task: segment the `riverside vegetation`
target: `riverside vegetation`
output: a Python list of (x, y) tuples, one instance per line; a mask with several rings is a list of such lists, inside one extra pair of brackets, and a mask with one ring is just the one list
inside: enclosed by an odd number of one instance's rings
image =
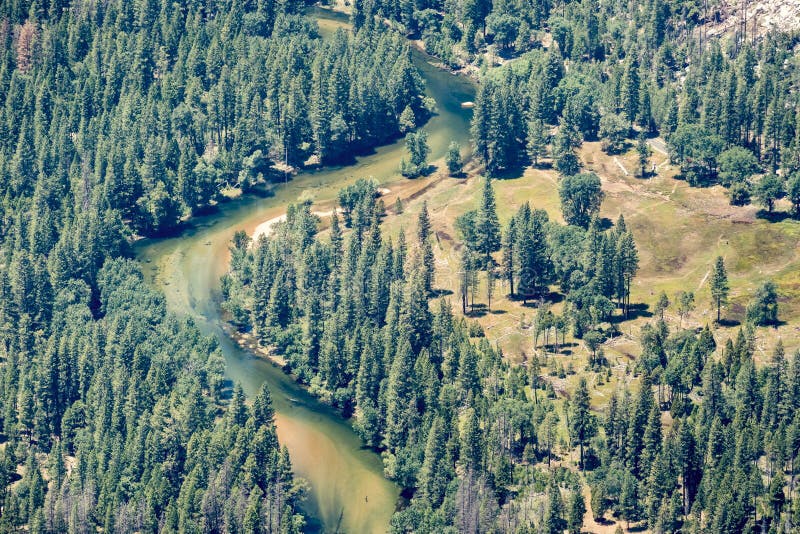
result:
[[(306, 528), (303, 483), (293, 477), (289, 451), (278, 442), (272, 393), (265, 385), (247, 401), (242, 387), (227, 380), (221, 348), (191, 320), (171, 315), (163, 295), (146, 284), (141, 267), (129, 259), (133, 239), (174, 233), (187, 218), (215, 209), (225, 198), (283, 181), (298, 167), (341, 164), (406, 134), (411, 159), (397, 168), (408, 178), (432, 173), (424, 123), (436, 111), (401, 33), (417, 38), (448, 66), (482, 69), (471, 132), (482, 177), (463, 171), (458, 143), (448, 149), (449, 188), (480, 182), (476, 207), (454, 217), (458, 260), (452, 288), (442, 283), (443, 248), (425, 199), (400, 199), (389, 213), (374, 182), (363, 178), (341, 189), (338, 212), (322, 221), (304, 200), (287, 206), (286, 220), (253, 244), (243, 232), (233, 237), (229, 272), (221, 279), (222, 305), (237, 328), (254, 334), (300, 382), (346, 417), (406, 496), (386, 528), (396, 532), (580, 532), (582, 528), (648, 529), (654, 532), (779, 532), (797, 529), (796, 459), (800, 446), (800, 356), (776, 342), (767, 355), (756, 342), (762, 329), (795, 320), (792, 285), (765, 280), (749, 297), (737, 329), (723, 338), (733, 286), (724, 257), (715, 260), (708, 278), (714, 317), (698, 328), (684, 323), (700, 298), (687, 288), (642, 302), (634, 297), (644, 248), (622, 213), (614, 223), (602, 217), (603, 177), (588, 169), (580, 151), (598, 139), (609, 158), (635, 151), (637, 177), (654, 177), (651, 159), (662, 138), (681, 179), (698, 188), (724, 187), (732, 205), (760, 204), (758, 216), (786, 233), (800, 213), (800, 134), (796, 96), (796, 35), (788, 32), (753, 38), (744, 30), (710, 40), (702, 28), (714, 15), (692, 1), (656, 0), (634, 5), (621, 2), (354, 2), (351, 31), (338, 31), (324, 39), (302, 3), (211, 2), (15, 0), (0, 5), (0, 286), (0, 532), (300, 532)], [(558, 179), (558, 211), (537, 208), (537, 197), (497, 206), (497, 178), (514, 178), (530, 165)], [(480, 326), (500, 300), (533, 314), (524, 354), (509, 353)], [(636, 360), (613, 370), (609, 352), (622, 327), (647, 315), (638, 323)], [(619, 386), (599, 405), (592, 391), (611, 380)], [(666, 310), (680, 316), (676, 329), (667, 324)], [(577, 374), (572, 388), (559, 380)]]

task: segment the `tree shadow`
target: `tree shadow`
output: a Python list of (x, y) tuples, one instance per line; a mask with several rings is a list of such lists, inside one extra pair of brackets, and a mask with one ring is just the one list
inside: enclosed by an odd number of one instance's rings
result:
[(234, 385), (233, 381), (230, 379), (225, 379), (222, 384), (221, 392), (220, 393), (220, 397), (222, 400), (229, 401), (232, 397)]
[(486, 304), (474, 304), (474, 306), (468, 306), (468, 310), (466, 316), (470, 318), (478, 318), (486, 316), (489, 311)]
[(439, 168), (432, 164), (427, 164), (424, 168), (418, 169), (416, 173), (407, 175), (403, 174), (404, 177), (411, 180), (430, 176)]
[[(541, 347), (550, 355), (559, 355), (568, 356), (573, 354), (572, 348), (578, 347), (580, 345), (575, 342), (559, 343), (557, 346), (559, 350), (556, 351), (556, 344), (551, 342), (551, 343), (539, 345)], [(541, 333), (540, 336), (541, 339)]]
[(616, 315), (611, 317), (609, 321), (613, 326), (629, 320), (634, 320), (640, 318), (651, 318), (655, 315), (649, 309), (648, 305), (644, 303), (637, 303), (630, 306), (627, 314)]
[(251, 188), (247, 192), (247, 194), (250, 194), (258, 198), (270, 198), (275, 196), (275, 191), (273, 187), (269, 187), (265, 184), (259, 184)]
[(525, 166), (516, 166), (511, 168), (510, 168), (492, 172), (491, 175), (492, 179), (507, 180), (516, 179), (521, 178), (524, 174)]
[(741, 321), (735, 319), (723, 318), (718, 321), (718, 326), (729, 328), (739, 326), (741, 325)]
[(503, 47), (498, 45), (496, 49), (496, 55), (505, 60), (509, 60), (520, 56), (521, 54), (513, 47)]
[(631, 142), (627, 139), (625, 139), (618, 148), (613, 147), (609, 147), (602, 151), (606, 154), (610, 156), (617, 156), (625, 153), (629, 151), (633, 146)]
[(608, 519), (604, 517), (595, 517), (594, 520), (597, 523), (604, 526), (612, 526), (612, 525), (616, 524), (616, 521)]
[(446, 296), (450, 296), (454, 294), (452, 290), (448, 289), (434, 289), (433, 292), (433, 296), (434, 298)]
[(219, 212), (219, 204), (209, 205), (200, 206), (192, 210), (192, 216), (205, 216), (214, 214)]
[(773, 223), (781, 222), (789, 218), (791, 218), (791, 214), (789, 212), (781, 211), (777, 211), (769, 212), (765, 210), (761, 209), (756, 213), (756, 217), (767, 221)]
[(428, 164), (420, 173), (419, 176), (421, 177), (425, 177), (429, 176), (438, 170), (438, 167), (432, 164)]
[(522, 302), (523, 307), (534, 308), (538, 308), (541, 302), (549, 304), (554, 304), (562, 302), (565, 297), (562, 293), (552, 291), (540, 293), (535, 293), (524, 295), (517, 293), (513, 295), (507, 295), (508, 300), (515, 302)]
[(606, 217), (602, 217), (599, 221), (599, 223), (600, 229), (604, 231), (610, 229), (614, 226), (614, 223), (610, 218)]

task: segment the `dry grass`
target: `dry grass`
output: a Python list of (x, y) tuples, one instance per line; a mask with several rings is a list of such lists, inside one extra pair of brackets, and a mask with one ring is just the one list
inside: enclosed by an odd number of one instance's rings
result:
[[(672, 298), (678, 290), (694, 290), (698, 308), (684, 319), (684, 326), (700, 327), (713, 322), (714, 314), (707, 282), (708, 272), (718, 254), (725, 259), (732, 289), (730, 303), (722, 312), (732, 326), (716, 327), (715, 336), (720, 345), (727, 337), (735, 335), (752, 292), (761, 282), (772, 278), (779, 286), (781, 327), (757, 330), (758, 358), (767, 357), (780, 337), (788, 351), (800, 349), (800, 223), (789, 219), (772, 223), (758, 218), (756, 207), (730, 207), (721, 187), (697, 189), (675, 178), (676, 170), (656, 151), (652, 160), (658, 167), (657, 175), (647, 180), (634, 177), (636, 155), (632, 151), (614, 158), (602, 153), (598, 143), (586, 143), (580, 151), (586, 169), (600, 174), (606, 196), (600, 215), (614, 221), (622, 214), (635, 237), (640, 255), (640, 269), (632, 289), (632, 302), (652, 306), (662, 289)], [(402, 215), (388, 217), (384, 225), (388, 234), (396, 235), (401, 228), (412, 231), (423, 200), (427, 200), (436, 238), (435, 247), (438, 287), (443, 289), (459, 312), (457, 274), (460, 245), (454, 219), (476, 206), (480, 197), (481, 178), (473, 175), (466, 179), (445, 178), (431, 181), (407, 205)], [(533, 352), (533, 337), (528, 325), (537, 309), (506, 298), (507, 287), (498, 281), (490, 312), (483, 306), (471, 317), (483, 326), (488, 338), (499, 345), (510, 360), (523, 363)], [(553, 170), (528, 168), (520, 178), (497, 180), (495, 186), (499, 216), (503, 224), (525, 202), (548, 211), (551, 219), (561, 221), (557, 189), (558, 177)], [(606, 343), (605, 349), (614, 371), (611, 381), (593, 388), (593, 403), (600, 409), (639, 353), (637, 338), (641, 326), (652, 319), (649, 312), (619, 325), (623, 335)], [(550, 360), (573, 368), (580, 374), (586, 364), (586, 348), (567, 337), (569, 348)], [(578, 374), (553, 382), (557, 389), (571, 391)], [(486, 304), (485, 280), (481, 281), (476, 303)], [(403, 199), (414, 181), (391, 190)], [(672, 330), (678, 327), (678, 317), (669, 310), (666, 317)], [(388, 195), (387, 206), (391, 206), (395, 197)], [(554, 304), (557, 313), (563, 304)]]
[[(697, 309), (683, 320), (684, 326), (697, 327), (713, 323), (714, 314), (706, 278), (718, 254), (726, 260), (731, 288), (730, 304), (722, 311), (731, 326), (716, 327), (714, 333), (719, 345), (737, 332), (736, 322), (743, 320), (744, 309), (757, 285), (770, 278), (779, 285), (781, 327), (757, 330), (757, 359), (764, 361), (780, 338), (789, 352), (800, 348), (800, 223), (787, 219), (773, 224), (758, 217), (757, 207), (730, 207), (722, 187), (697, 189), (674, 177), (678, 171), (669, 165), (665, 155), (655, 152), (653, 158), (658, 174), (646, 180), (634, 177), (636, 155), (632, 151), (615, 158), (602, 153), (597, 143), (586, 143), (580, 152), (586, 168), (599, 174), (606, 197), (600, 214), (614, 222), (622, 213), (636, 240), (640, 256), (640, 269), (632, 291), (632, 302), (653, 306), (660, 292), (665, 290), (671, 299), (678, 290), (695, 290)], [(415, 188), (413, 180), (393, 187), (386, 204), (390, 207), (397, 195), (406, 199), (410, 190), (415, 193), (401, 214), (387, 217), (384, 232), (395, 237), (403, 228), (412, 238), (422, 201), (427, 200), (435, 233), (436, 285), (447, 294), (457, 314), (461, 309), (457, 294), (460, 239), (454, 225), (457, 216), (477, 207), (481, 193), (481, 178), (473, 173), (468, 179), (438, 178)], [(588, 379), (593, 409), (602, 412), (613, 394), (628, 386), (637, 387), (638, 378), (628, 372), (640, 351), (638, 337), (641, 327), (652, 319), (647, 311), (642, 316), (619, 324), (622, 335), (606, 342), (604, 349), (611, 364), (611, 374), (586, 372), (588, 352), (581, 343), (567, 336), (567, 348), (557, 355), (543, 355), (547, 377), (559, 395), (555, 402), (558, 413), (563, 413), (563, 403), (576, 386), (580, 375)], [(521, 364), (534, 352), (530, 322), (537, 309), (507, 299), (505, 284), (498, 283), (490, 310), (483, 308), (469, 317), (482, 325), (488, 338), (502, 348), (506, 357)], [(552, 220), (562, 221), (557, 190), (558, 176), (553, 170), (528, 168), (521, 177), (495, 181), (498, 214), (503, 225), (524, 201), (547, 211)], [(595, 533), (614, 532), (619, 524), (607, 513), (607, 522), (599, 524), (587, 510), (583, 529)], [(678, 329), (678, 318), (671, 309), (665, 315), (671, 330)], [(563, 379), (552, 375), (553, 368), (575, 369)], [(486, 304), (485, 279), (482, 279), (477, 301)], [(561, 461), (573, 468), (569, 450), (561, 450)], [(589, 507), (589, 486), (583, 486)], [(664, 417), (667, 428), (671, 423), (668, 412)], [(564, 304), (554, 304), (557, 313)]]

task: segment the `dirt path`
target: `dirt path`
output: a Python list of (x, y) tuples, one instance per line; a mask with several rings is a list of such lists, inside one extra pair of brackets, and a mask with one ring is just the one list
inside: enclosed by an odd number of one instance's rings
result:
[(615, 156), (614, 161), (624, 174), (625, 176), (629, 176), (630, 173), (627, 170), (619, 159)]

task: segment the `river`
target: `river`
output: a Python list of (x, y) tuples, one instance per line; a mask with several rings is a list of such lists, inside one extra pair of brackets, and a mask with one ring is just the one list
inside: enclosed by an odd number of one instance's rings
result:
[[(238, 347), (223, 331), (219, 305), (219, 280), (227, 268), (229, 257), (228, 246), (235, 231), (245, 229), (250, 235), (259, 223), (282, 214), (288, 204), (309, 195), (317, 202), (331, 202), (339, 189), (361, 177), (372, 177), (380, 183), (389, 185), (403, 180), (398, 171), (400, 160), (405, 154), (403, 140), (383, 146), (349, 166), (302, 173), (275, 189), (275, 195), (265, 198), (248, 195), (220, 205), (213, 214), (196, 218), (176, 237), (138, 242), (136, 252), (148, 281), (165, 294), (169, 310), (178, 314), (191, 317), (202, 331), (217, 338), (225, 359), (227, 377), (242, 384), (247, 395), (252, 396), (265, 382), (270, 389), (275, 407), (277, 432), (280, 442), (288, 447), (296, 476), (306, 479), (310, 490), (302, 510), (310, 517), (309, 531), (368, 533), (386, 531), (399, 497), (399, 488), (383, 477), (381, 460), (377, 454), (366, 449), (347, 421), (318, 401), (275, 366)], [(443, 157), (451, 139), (467, 146), (470, 112), (462, 108), (461, 102), (474, 100), (474, 88), (470, 81), (434, 67), (425, 54), (413, 49), (413, 59), (426, 81), (426, 92), (437, 102), (437, 114), (423, 127), (429, 134), (432, 161)], [(338, 27), (347, 27), (347, 16), (317, 9), (314, 13), (324, 38)]]

